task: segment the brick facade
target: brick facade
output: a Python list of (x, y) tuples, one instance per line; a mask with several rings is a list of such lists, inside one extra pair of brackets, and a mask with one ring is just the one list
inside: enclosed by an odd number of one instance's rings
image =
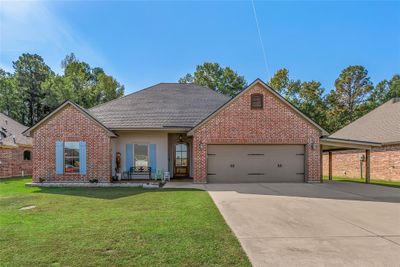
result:
[[(111, 182), (111, 166), (112, 152), (111, 139), (104, 128), (89, 118), (81, 111), (71, 105), (67, 105), (36, 128), (33, 132), (33, 181), (38, 182), (40, 177), (48, 181), (68, 181), (87, 182), (91, 179), (97, 179), (101, 182)], [(85, 141), (87, 144), (87, 171), (86, 175), (74, 174), (56, 174), (55, 170), (56, 166), (56, 141)]]
[[(372, 149), (371, 154), (371, 179), (400, 180), (400, 145), (390, 145)], [(361, 172), (360, 165), (362, 166), (363, 176), (365, 179), (365, 161), (360, 162), (360, 156), (365, 155), (365, 151), (357, 150), (352, 151), (334, 152), (332, 159), (332, 170), (333, 176), (355, 178), (361, 178)], [(323, 172), (324, 176), (328, 176), (329, 172), (328, 165), (328, 155), (326, 152), (323, 156)]]
[[(0, 147), (0, 178), (16, 177), (27, 176), (32, 175), (32, 160), (24, 160), (24, 151), (32, 151), (32, 147), (26, 147), (20, 146), (15, 148), (4, 148)], [(32, 158), (32, 152), (31, 155)]]
[[(322, 132), (301, 116), (285, 103), (270, 92), (260, 83), (256, 83), (239, 97), (234, 100), (225, 107), (217, 114), (199, 127), (194, 133), (193, 144), (194, 176), (194, 182), (201, 183), (207, 182), (207, 144), (301, 144), (305, 145), (306, 171), (305, 177), (307, 182), (320, 181), (321, 170), (320, 161), (321, 163), (319, 139)], [(259, 110), (255, 109), (252, 110), (250, 104), (250, 96), (255, 93), (263, 94), (264, 108)]]

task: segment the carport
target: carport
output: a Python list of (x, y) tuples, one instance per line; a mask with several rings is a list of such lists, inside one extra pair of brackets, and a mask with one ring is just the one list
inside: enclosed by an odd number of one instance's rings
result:
[(320, 139), (321, 151), (321, 182), (323, 178), (322, 168), (323, 164), (323, 153), (328, 152), (329, 180), (332, 180), (332, 162), (333, 158), (332, 156), (332, 152), (350, 150), (365, 150), (366, 174), (365, 179), (366, 183), (370, 183), (370, 177), (371, 169), (370, 158), (371, 158), (370, 154), (373, 147), (377, 147), (381, 146), (381, 143), (377, 143), (373, 142), (344, 139), (328, 137), (323, 137)]

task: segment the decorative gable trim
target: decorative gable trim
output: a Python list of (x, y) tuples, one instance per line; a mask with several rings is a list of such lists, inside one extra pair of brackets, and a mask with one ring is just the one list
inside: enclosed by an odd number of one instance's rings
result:
[(69, 105), (75, 108), (79, 111), (89, 119), (97, 124), (107, 132), (108, 136), (112, 137), (116, 137), (117, 135), (112, 131), (105, 126), (100, 122), (84, 109), (75, 103), (71, 101), (67, 100), (58, 107), (52, 112), (50, 113), (34, 125), (23, 132), (22, 134), (26, 136), (31, 136), (31, 132), (32, 132), (39, 126), (45, 122), (52, 117), (61, 110), (68, 105)]
[(329, 135), (329, 133), (319, 125), (298, 109), (289, 102), (286, 99), (273, 89), (260, 79), (258, 78), (249, 85), (240, 93), (227, 102), (218, 109), (212, 113), (207, 117), (203, 120), (199, 122), (196, 126), (189, 131), (188, 134), (189, 135), (193, 136), (197, 129), (198, 129), (204, 124), (214, 117), (227, 107), (232, 103), (239, 98), (254, 86), (257, 84), (261, 85), (268, 91), (280, 100), (304, 119), (316, 128), (321, 131), (321, 136)]

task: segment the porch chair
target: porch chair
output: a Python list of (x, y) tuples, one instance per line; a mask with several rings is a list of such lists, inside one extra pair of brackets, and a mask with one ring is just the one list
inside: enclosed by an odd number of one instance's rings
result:
[(156, 182), (158, 180), (162, 180), (163, 176), (163, 171), (161, 170), (156, 170), (155, 177)]

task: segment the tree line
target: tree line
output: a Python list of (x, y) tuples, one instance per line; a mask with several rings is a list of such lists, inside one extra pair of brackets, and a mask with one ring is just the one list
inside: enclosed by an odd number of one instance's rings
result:
[[(98, 67), (92, 68), (89, 64), (78, 60), (72, 52), (64, 58), (61, 63), (63, 74), (57, 74), (44, 62), (43, 58), (35, 54), (22, 54), (13, 64), (14, 72), (10, 73), (0, 68), (0, 111), (27, 126), (31, 126), (57, 107), (66, 100), (71, 100), (85, 108), (90, 108), (94, 106), (124, 96), (124, 86), (111, 76), (106, 74), (102, 68)], [(326, 91), (318, 80), (304, 81), (290, 77), (287, 68), (279, 69), (267, 83), (291, 103), (328, 131), (333, 132), (345, 126), (383, 103), (396, 96), (400, 96), (400, 75), (396, 74), (389, 80), (380, 81), (375, 87), (372, 82), (365, 67), (357, 65), (348, 67), (341, 71), (330, 91)], [(222, 67), (217, 63), (206, 63), (197, 66), (195, 72), (187, 74), (178, 81), (182, 83), (195, 83), (232, 97), (241, 92), (247, 85), (246, 79), (235, 71), (228, 67)]]
[[(267, 83), (271, 87), (279, 93), (286, 99), (304, 113), (329, 132), (334, 132), (352, 122), (387, 101), (394, 97), (400, 97), (400, 75), (396, 74), (389, 80), (380, 81), (375, 87), (371, 81), (366, 68), (359, 65), (355, 65), (343, 69), (335, 81), (333, 88), (328, 93), (322, 86), (320, 82), (314, 80), (308, 81), (303, 81), (291, 78), (287, 69), (279, 69)], [(197, 66), (193, 74), (188, 73), (178, 81), (181, 83), (194, 83), (208, 87), (218, 92), (231, 96), (235, 96), (248, 85), (244, 77), (228, 67), (222, 67), (217, 63), (205, 63)]]
[(57, 107), (66, 100), (71, 100), (85, 108), (90, 108), (96, 105), (115, 99), (124, 95), (124, 86), (111, 76), (106, 74), (102, 68), (96, 67), (92, 68), (89, 64), (78, 60), (73, 53), (67, 55), (61, 63), (63, 74), (57, 74), (45, 63), (42, 57), (36, 54), (30, 54), (26, 53), (21, 55), (13, 64), (14, 73), (10, 73), (0, 68), (0, 111), (23, 124), (29, 126), (33, 125), (46, 115)]

